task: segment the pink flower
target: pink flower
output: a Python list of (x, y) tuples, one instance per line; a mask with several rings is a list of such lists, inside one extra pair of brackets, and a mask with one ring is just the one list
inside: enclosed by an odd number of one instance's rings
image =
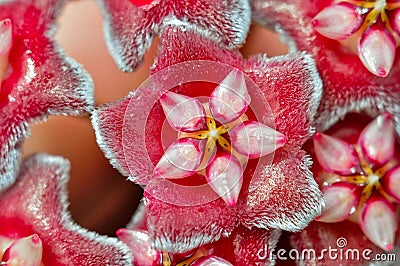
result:
[(153, 40), (161, 31), (163, 27), (170, 25), (181, 25), (205, 33), (218, 42), (229, 48), (234, 48), (239, 46), (244, 43), (250, 25), (251, 17), (249, 4), (247, 0), (235, 0), (231, 1), (211, 0), (193, 0), (189, 1), (183, 0), (120, 0), (116, 1), (112, 0), (99, 0), (103, 12), (105, 33), (108, 46), (110, 52), (120, 69), (124, 71), (133, 71), (141, 62), (146, 50), (150, 47)]
[[(148, 231), (156, 249), (171, 253), (186, 252), (231, 235), (239, 225), (248, 228), (299, 230), (303, 228), (320, 213), (322, 198), (308, 168), (310, 164), (309, 158), (301, 148), (302, 144), (310, 137), (310, 125), (320, 94), (320, 82), (312, 61), (307, 55), (300, 53), (269, 59), (262, 54), (245, 61), (238, 52), (226, 50), (205, 35), (199, 34), (186, 27), (166, 27), (161, 36), (162, 41), (150, 81), (120, 101), (102, 106), (93, 113), (93, 122), (99, 144), (113, 165), (136, 183), (145, 185), (145, 197)], [(208, 75), (218, 77), (220, 85), (230, 72), (221, 73), (215, 65), (222, 65), (232, 70), (232, 66), (244, 73), (252, 101), (266, 103), (270, 106), (270, 111), (263, 106), (256, 110), (266, 115), (257, 118), (259, 123), (271, 125), (272, 120), (275, 125), (275, 130), (286, 136), (286, 144), (276, 151), (274, 158), (266, 156), (260, 158), (257, 166), (257, 160), (250, 159), (246, 168), (243, 172), (243, 182), (236, 205), (228, 207), (222, 198), (207, 185), (201, 185), (202, 177), (195, 175), (172, 182), (154, 173), (155, 167), (164, 153), (162, 135), (164, 122), (168, 120), (158, 99), (162, 95), (161, 101), (184, 97), (190, 104), (191, 108), (185, 108), (185, 112), (200, 114), (199, 119), (190, 121), (191, 128), (203, 129), (203, 106), (193, 101), (193, 97), (210, 96), (215, 90), (216, 85), (205, 82), (180, 83), (184, 74), (179, 68), (182, 64), (192, 66), (186, 70), (189, 75), (197, 73), (196, 70), (207, 71)], [(201, 150), (201, 146), (190, 140), (187, 145), (191, 145), (191, 156)], [(169, 81), (176, 83), (170, 95), (162, 85)], [(255, 91), (250, 91), (250, 82), (259, 86), (259, 97), (253, 97)], [(209, 67), (200, 68), (197, 64), (211, 62)], [(233, 113), (235, 118), (243, 108), (242, 104)], [(178, 125), (177, 119), (172, 119), (171, 125)], [(239, 97), (247, 103), (249, 97)], [(186, 170), (194, 170), (194, 166), (190, 165)], [(231, 73), (234, 78), (239, 71)], [(180, 182), (189, 186), (176, 185)], [(251, 117), (249, 110), (246, 115)]]
[(73, 222), (67, 210), (67, 197), (66, 188), (68, 180), (69, 163), (64, 159), (47, 155), (35, 155), (24, 161), (19, 176), (14, 184), (0, 195), (0, 260), (10, 266), (16, 261), (21, 265), (64, 265), (129, 265), (132, 259), (126, 246), (114, 238), (99, 235), (82, 228)]
[[(320, 217), (316, 218), (321, 224), (314, 223), (302, 233), (294, 237), (297, 247), (306, 248), (302, 241), (309, 241), (306, 235), (310, 235), (316, 230), (324, 230), (324, 235), (317, 233), (311, 245), (319, 250), (325, 244), (325, 249), (333, 243), (333, 237), (344, 237), (349, 244), (346, 248), (356, 247), (360, 251), (367, 248), (381, 253), (392, 250), (394, 246), (398, 244), (398, 230), (399, 218), (395, 211), (397, 206), (400, 202), (399, 169), (399, 154), (395, 138), (394, 124), (392, 114), (385, 113), (366, 124), (367, 119), (359, 115), (349, 115), (344, 122), (340, 123), (325, 133), (315, 133), (313, 142), (316, 164), (313, 168), (316, 179), (321, 186), (325, 201), (325, 207)], [(361, 229), (354, 229), (354, 225), (346, 225), (345, 220), (357, 223)], [(369, 241), (364, 241), (363, 233)], [(334, 223), (332, 226), (323, 223)], [(326, 243), (319, 243), (326, 240)]]
[(323, 131), (327, 129), (350, 112), (366, 111), (375, 116), (386, 111), (390, 112), (397, 118), (399, 114), (400, 74), (399, 56), (395, 54), (397, 47), (395, 40), (399, 34), (398, 29), (399, 5), (398, 1), (340, 1), (340, 3), (331, 0), (311, 1), (292, 0), (288, 1), (264, 0), (260, 1), (252, 1), (253, 14), (257, 21), (262, 24), (276, 29), (283, 36), (291, 51), (300, 50), (309, 52), (316, 61), (317, 67), (323, 81), (324, 91), (315, 124), (319, 130)]
[(20, 1), (3, 1), (0, 6), (0, 80), (1, 84), (0, 91), (0, 190), (10, 186), (15, 179), (19, 168), (21, 143), (29, 134), (29, 127), (28, 123), (45, 119), (49, 114), (74, 115), (80, 115), (90, 110), (93, 103), (92, 82), (85, 71), (75, 62), (66, 56), (50, 38), (54, 35), (54, 22), (63, 2), (54, 0), (38, 1), (18, 0)]

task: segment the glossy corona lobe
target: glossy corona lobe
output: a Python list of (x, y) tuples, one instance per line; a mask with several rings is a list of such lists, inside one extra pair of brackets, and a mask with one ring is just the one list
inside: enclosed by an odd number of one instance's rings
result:
[(396, 42), (394, 38), (383, 26), (377, 25), (373, 25), (368, 29), (364, 32), (359, 43), (358, 48), (358, 53), (361, 60), (365, 67), (374, 74), (381, 77), (386, 77), (389, 73), (393, 65), (396, 49)]
[(345, 39), (352, 35), (356, 31), (358, 30), (362, 23), (362, 18), (358, 12), (357, 12), (355, 7), (346, 3), (338, 3), (340, 4), (333, 5), (326, 8), (322, 11), (313, 19), (312, 24), (315, 30), (326, 37), (333, 39), (340, 40)]
[(245, 113), (250, 103), (251, 99), (250, 95), (248, 94), (247, 87), (245, 81), (244, 74), (238, 70), (234, 70), (228, 74), (228, 75), (217, 87), (212, 93), (209, 102), (210, 110), (214, 118), (219, 122), (223, 124), (233, 121), (240, 117), (244, 113)]
[(331, 137), (322, 133), (316, 133), (314, 136), (314, 145), (315, 153), (319, 162), (323, 168), (332, 173), (349, 174), (354, 174), (359, 167), (357, 155), (355, 153), (354, 148), (344, 141), (336, 138)]
[(27, 237), (21, 238), (13, 242), (11, 246), (5, 251), (1, 262), (6, 264), (5, 265), (15, 266), (19, 265), (30, 266), (38, 266), (41, 264), (42, 256), (43, 249), (41, 240), (38, 235), (34, 234)]
[(386, 192), (398, 203), (400, 203), (400, 166), (397, 166), (389, 170), (383, 178), (381, 183)]
[(12, 27), (11, 20), (9, 19), (5, 19), (1, 21), (0, 22), (0, 56), (3, 55), (8, 52), (11, 47), (12, 43)]
[(397, 223), (393, 206), (385, 199), (376, 197), (378, 198), (370, 198), (367, 202), (361, 217), (360, 225), (365, 235), (375, 244), (383, 249), (388, 251), (393, 249), (395, 237), (395, 233), (397, 229)]

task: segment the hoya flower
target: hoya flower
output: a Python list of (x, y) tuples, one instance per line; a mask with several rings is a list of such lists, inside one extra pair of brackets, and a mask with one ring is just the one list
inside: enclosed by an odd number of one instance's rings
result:
[(252, 1), (252, 6), (256, 20), (261, 24), (271, 27), (281, 34), (291, 51), (297, 50), (306, 51), (312, 55), (315, 60), (324, 85), (324, 91), (316, 120), (318, 129), (323, 131), (327, 129), (349, 112), (367, 111), (375, 116), (386, 111), (391, 112), (398, 121), (399, 109), (398, 111), (400, 88), (400, 57), (396, 54), (398, 41), (399, 1), (386, 1), (382, 0), (370, 1), (334, 1), (330, 0), (318, 1), (309, 1), (293, 0), (287, 1), (263, 0), (261, 1)]
[(81, 115), (88, 111), (93, 104), (92, 93), (92, 82), (85, 71), (75, 62), (66, 56), (51, 39), (54, 34), (54, 23), (57, 15), (64, 1), (48, 0), (20, 0), (16, 1), (2, 1), (0, 5), (0, 110), (0, 190), (10, 186), (15, 179), (19, 167), (21, 143), (29, 134), (29, 123), (44, 119), (50, 114), (66, 114)]
[[(186, 252), (228, 236), (239, 226), (250, 228), (300, 230), (319, 214), (322, 203), (322, 196), (308, 168), (310, 164), (309, 158), (300, 146), (310, 137), (310, 124), (318, 103), (321, 84), (310, 56), (300, 53), (270, 59), (262, 54), (245, 61), (237, 51), (227, 50), (209, 38), (181, 25), (180, 27), (167, 27), (161, 35), (160, 49), (149, 81), (121, 101), (102, 106), (94, 112), (93, 121), (99, 145), (116, 168), (135, 182), (145, 186), (145, 200), (148, 231), (156, 249), (171, 253)], [(271, 127), (273, 148), (284, 140), (279, 136), (284, 135), (287, 142), (272, 155), (263, 156), (258, 159), (251, 159), (252, 155), (263, 155), (259, 147), (247, 146), (246, 139), (239, 138), (241, 127), (258, 124), (255, 130), (248, 128), (250, 136), (264, 128), (263, 124)], [(223, 193), (213, 190), (202, 173), (197, 172), (197, 154), (204, 150), (203, 145), (210, 147), (210, 163), (206, 168), (206, 172), (221, 176), (231, 176), (235, 181), (227, 180), (225, 184), (228, 188), (243, 182), (240, 189), (227, 190)], [(188, 158), (195, 158), (184, 165), (184, 172), (171, 166), (168, 162), (164, 165), (163, 154), (170, 154), (165, 141), (173, 143), (179, 136), (178, 145), (189, 147)], [(225, 103), (229, 103), (228, 113), (212, 111), (220, 105), (216, 96), (227, 84), (235, 84), (232, 94), (222, 98)], [(240, 159), (234, 159), (222, 146), (229, 143), (238, 152), (233, 155), (237, 158), (242, 154), (248, 154), (249, 160), (240, 172)], [(220, 151), (223, 155), (221, 165), (226, 164), (225, 158), (230, 158), (234, 162), (231, 167), (220, 167), (216, 162)], [(199, 139), (184, 137), (204, 129), (207, 139), (197, 132)], [(229, 122), (241, 118), (247, 121), (228, 127)], [(180, 133), (164, 128), (170, 124), (179, 129)], [(185, 82), (185, 75), (196, 77), (193, 82)], [(181, 162), (178, 156), (169, 156), (169, 162), (178, 159), (178, 166)], [(198, 119), (189, 119), (190, 123), (185, 123), (192, 114), (198, 114)], [(215, 77), (219, 85), (204, 80)], [(238, 199), (231, 201), (231, 197), (220, 197), (231, 193)], [(250, 101), (254, 109), (243, 111)], [(249, 96), (243, 91), (243, 76)], [(224, 136), (222, 127), (232, 128)], [(170, 88), (165, 87), (165, 83), (173, 83)], [(187, 99), (171, 105), (177, 99)], [(176, 123), (181, 117), (184, 124)], [(242, 180), (236, 176), (242, 172)], [(173, 112), (174, 105), (178, 112)], [(262, 114), (257, 117), (254, 112)]]
[(83, 229), (72, 221), (67, 209), (68, 203), (66, 189), (68, 180), (69, 162), (62, 158), (45, 155), (34, 155), (24, 161), (18, 178), (14, 184), (0, 194), (0, 255), (1, 265), (28, 265), (32, 266), (47, 265), (129, 265), (132, 259), (126, 246), (115, 238), (106, 237)]
[(199, 0), (195, 1), (175, 0), (121, 0), (117, 1), (111, 0), (98, 0), (102, 10), (104, 19), (104, 30), (108, 47), (110, 52), (120, 69), (124, 71), (133, 71), (141, 62), (146, 51), (150, 46), (153, 40), (160, 32), (162, 27), (166, 25), (173, 24), (173, 19), (177, 18), (182, 21), (190, 28), (200, 32), (205, 32), (215, 40), (227, 47), (232, 48), (240, 46), (245, 40), (250, 24), (251, 19), (250, 8), (248, 0), (231, 0), (227, 1), (217, 0)]
[[(306, 241), (307, 235), (311, 235), (315, 230), (324, 230), (325, 223), (335, 223), (331, 226), (327, 226), (324, 234), (317, 233), (315, 246), (319, 248), (323, 244), (319, 242), (332, 237), (325, 245), (333, 244), (333, 238), (343, 237), (352, 245), (346, 248), (357, 246), (357, 236), (360, 242), (358, 249), (368, 248), (376, 252), (391, 251), (398, 243), (398, 231), (399, 217), (396, 211), (399, 202), (400, 187), (398, 180), (400, 176), (399, 151), (395, 139), (395, 133), (392, 114), (385, 113), (366, 123), (366, 119), (359, 115), (350, 115), (345, 121), (340, 123), (325, 133), (315, 133), (313, 140), (313, 144), (316, 161), (316, 166), (312, 168), (323, 192), (326, 206), (318, 220), (320, 224), (315, 224), (306, 229), (307, 233), (296, 236), (297, 244), (305, 248), (301, 241)], [(350, 230), (343, 230), (345, 219), (359, 225), (359, 229), (349, 225)]]
[(133, 255), (133, 265), (138, 266), (143, 266), (158, 265), (162, 266), (169, 265), (185, 265), (189, 266), (212, 265), (273, 265), (274, 263), (269, 253), (276, 245), (281, 234), (279, 230), (264, 230), (256, 228), (250, 229), (243, 227), (239, 227), (233, 232), (229, 238), (222, 238), (218, 241), (213, 243), (204, 245), (184, 253), (170, 253), (157, 250), (152, 246), (152, 241), (146, 225), (144, 204), (140, 204), (137, 212), (133, 216), (131, 221), (126, 228), (122, 228), (117, 231), (117, 236), (130, 248)]

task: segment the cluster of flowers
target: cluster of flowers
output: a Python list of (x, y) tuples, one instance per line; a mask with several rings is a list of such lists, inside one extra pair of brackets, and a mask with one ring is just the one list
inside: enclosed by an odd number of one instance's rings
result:
[[(257, 255), (263, 247), (275, 248), (283, 230), (290, 232), (290, 244), (297, 249), (312, 248), (318, 251), (335, 244), (340, 236), (347, 238), (349, 248), (367, 248), (380, 253), (398, 248), (399, 242), (397, 205), (400, 201), (400, 152), (398, 144), (400, 105), (400, 58), (396, 52), (400, 39), (400, 1), (377, 1), (231, 0), (97, 0), (103, 15), (108, 48), (121, 71), (135, 71), (156, 35), (161, 40), (148, 82), (121, 100), (94, 108), (93, 85), (90, 77), (80, 65), (65, 55), (53, 40), (55, 20), (66, 0), (10, 0), (0, 2), (0, 265), (271, 265), (276, 262), (270, 257)], [(99, 146), (115, 168), (132, 181), (144, 187), (143, 201), (128, 226), (117, 231), (118, 239), (99, 235), (74, 224), (67, 210), (66, 185), (68, 181), (69, 162), (63, 158), (42, 154), (33, 156), (21, 162), (21, 145), (29, 133), (29, 123), (56, 115), (91, 115)], [(237, 49), (244, 43), (252, 20), (279, 33), (289, 47), (289, 54), (270, 58), (263, 54), (244, 59)], [(337, 263), (326, 258), (321, 263), (328, 265)], [(310, 257), (301, 263), (318, 263)]]

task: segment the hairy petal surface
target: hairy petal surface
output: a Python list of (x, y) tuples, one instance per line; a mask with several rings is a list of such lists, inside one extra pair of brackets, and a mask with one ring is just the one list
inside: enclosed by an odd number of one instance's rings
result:
[(120, 69), (124, 71), (133, 71), (140, 63), (146, 51), (150, 46), (155, 36), (160, 33), (161, 29), (167, 25), (181, 23), (186, 26), (199, 32), (206, 34), (216, 42), (220, 43), (228, 48), (235, 48), (243, 43), (250, 25), (251, 16), (248, 0), (231, 0), (227, 1), (195, 0), (188, 1), (184, 0), (159, 0), (143, 6), (137, 5), (136, 7), (134, 1), (126, 0), (112, 1), (114, 0), (98, 0), (103, 12), (104, 22), (104, 29), (109, 50)]
[(40, 237), (43, 245), (43, 256), (42, 260), (45, 265), (127, 265), (132, 261), (127, 248), (117, 239), (99, 235), (82, 228), (73, 222), (67, 210), (67, 199), (66, 188), (68, 180), (69, 163), (64, 159), (47, 155), (34, 155), (26, 160), (23, 165), (19, 176), (15, 184), (0, 195), (0, 234), (9, 237), (21, 237), (35, 233)]
[(93, 101), (93, 86), (92, 81), (82, 67), (66, 55), (51, 39), (54, 34), (54, 21), (64, 1), (60, 0), (52, 0), (32, 1), (21, 0), (17, 1), (3, 1), (0, 5), (0, 20), (10, 19), (12, 26), (12, 45), (9, 52), (8, 61), (10, 73), (8, 73), (1, 85), (0, 92), (0, 191), (12, 184), (17, 174), (20, 157), (20, 147), (23, 141), (29, 134), (29, 123), (45, 119), (49, 114), (68, 115), (81, 115), (92, 109)]

